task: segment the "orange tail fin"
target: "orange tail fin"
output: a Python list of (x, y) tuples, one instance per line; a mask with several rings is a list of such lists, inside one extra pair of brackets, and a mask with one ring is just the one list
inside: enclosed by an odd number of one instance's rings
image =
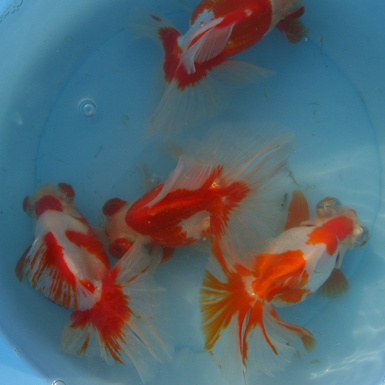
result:
[(212, 272), (206, 271), (201, 288), (200, 299), (202, 318), (202, 329), (205, 340), (205, 349), (211, 351), (217, 364), (224, 372), (230, 383), (237, 383), (240, 377), (245, 375), (248, 367), (270, 374), (276, 370), (282, 370), (297, 351), (288, 343), (301, 339), (306, 350), (310, 350), (314, 346), (315, 340), (310, 332), (300, 326), (293, 325), (284, 321), (278, 317), (272, 305), (263, 299), (251, 294), (251, 283), (254, 279), (250, 271), (241, 264), (227, 265), (224, 258), (219, 255), (219, 264), (213, 259), (211, 260)]
[(110, 364), (115, 363), (127, 363), (131, 361), (135, 366), (143, 382), (148, 381), (155, 373), (155, 361), (161, 362), (169, 358), (170, 347), (156, 326), (159, 318), (157, 313), (162, 302), (162, 289), (156, 285), (148, 271), (150, 260), (149, 255), (140, 244), (136, 243), (122, 259), (103, 276), (100, 299), (91, 309), (83, 311), (78, 310), (73, 312), (63, 332), (62, 345), (66, 352), (81, 356), (94, 354), (98, 352), (103, 360)]

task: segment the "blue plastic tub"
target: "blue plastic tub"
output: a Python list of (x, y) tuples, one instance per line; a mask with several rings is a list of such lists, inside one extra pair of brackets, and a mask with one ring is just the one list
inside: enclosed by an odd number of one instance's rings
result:
[[(116, 195), (138, 198), (141, 193), (141, 175), (136, 166), (145, 160), (157, 177), (165, 178), (175, 163), (157, 150), (155, 141), (142, 140), (143, 128), (150, 112), (149, 102), (161, 58), (160, 49), (151, 40), (133, 40), (132, 35), (125, 27), (133, 2), (120, 0), (93, 0), (54, 2), (46, 0), (0, 0), (0, 245), (0, 384), (55, 384), (59, 385), (104, 384), (139, 384), (140, 380), (133, 367), (109, 366), (98, 360), (68, 356), (59, 350), (61, 334), (70, 312), (51, 303), (25, 284), (20, 284), (14, 274), (15, 263), (31, 241), (31, 224), (21, 207), (22, 199), (42, 183), (69, 182), (76, 188), (78, 206), (91, 223), (98, 225), (102, 220), (101, 207), (106, 200)], [(316, 295), (301, 304), (284, 310), (285, 317), (304, 326), (313, 332), (318, 342), (313, 352), (272, 377), (261, 376), (258, 383), (266, 385), (279, 383), (302, 385), (341, 384), (374, 385), (383, 383), (385, 376), (385, 270), (384, 249), (385, 86), (384, 5), (382, 0), (325, 1), (321, 2), (307, 1), (303, 20), (309, 29), (309, 37), (296, 45), (289, 45), (278, 31), (273, 31), (259, 44), (240, 55), (242, 59), (275, 71), (275, 75), (259, 84), (236, 91), (222, 120), (247, 121), (260, 125), (272, 124), (295, 131), (299, 145), (290, 162), (297, 182), (307, 193), (311, 206), (327, 195), (335, 196), (358, 211), (361, 219), (370, 227), (372, 236), (367, 246), (360, 250), (349, 252), (344, 261), (343, 270), (350, 282), (350, 292), (335, 300), (326, 300)], [(198, 291), (207, 257), (182, 251), (159, 272), (158, 279), (168, 290), (176, 349), (172, 363), (161, 366), (159, 375), (153, 384), (227, 384), (203, 347), (198, 304)], [(145, 1), (145, 7), (166, 15), (183, 31), (187, 29), (189, 15), (198, 1)]]

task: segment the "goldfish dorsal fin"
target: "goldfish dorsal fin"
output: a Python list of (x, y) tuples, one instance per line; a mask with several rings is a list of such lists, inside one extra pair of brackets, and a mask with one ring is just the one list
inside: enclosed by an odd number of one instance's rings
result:
[(302, 21), (297, 18), (303, 14), (298, 11), (294, 13), (290, 14), (280, 21), (278, 22), (276, 26), (289, 42), (295, 44), (302, 40), (306, 36), (308, 32)]
[(160, 183), (159, 178), (155, 177), (155, 175), (151, 172), (149, 167), (147, 163), (142, 162), (137, 165), (137, 167), (140, 171), (142, 175), (144, 190), (146, 193), (153, 189), (154, 188)]
[(215, 170), (215, 166), (210, 164), (201, 164), (186, 156), (182, 156), (179, 161), (176, 167), (172, 172), (166, 181), (160, 193), (155, 198), (155, 199), (148, 203), (148, 206), (152, 206), (164, 198), (168, 194), (180, 190), (188, 190), (192, 191), (197, 190), (203, 186), (203, 185), (210, 177)]
[(349, 287), (349, 283), (344, 275), (340, 269), (335, 268), (329, 277), (325, 282), (318, 290), (319, 293), (324, 296), (333, 299), (343, 295), (348, 291)]
[(187, 74), (195, 73), (195, 67), (194, 63), (202, 63), (211, 59), (219, 55), (226, 45), (232, 32), (234, 24), (232, 24), (222, 28), (212, 28), (209, 30), (186, 50), (181, 55), (181, 60), (186, 69)]
[(292, 198), (289, 205), (288, 212), (287, 220), (285, 226), (285, 231), (294, 227), (299, 227), (302, 222), (309, 220), (310, 216), (308, 203), (306, 198), (302, 191), (298, 190), (294, 190), (292, 194)]

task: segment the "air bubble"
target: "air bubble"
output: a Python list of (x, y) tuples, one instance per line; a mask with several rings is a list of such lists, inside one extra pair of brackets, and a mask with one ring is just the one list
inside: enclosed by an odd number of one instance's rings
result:
[(89, 117), (93, 116), (96, 112), (96, 107), (95, 103), (89, 100), (84, 100), (84, 101), (80, 103), (79, 108), (80, 111), (84, 116)]
[(10, 14), (12, 14), (19, 10), (19, 7), (23, 4), (23, 0), (12, 0), (2, 11), (0, 8), (0, 24), (4, 18)]
[(52, 382), (52, 385), (66, 385), (64, 381), (60, 380), (56, 380)]

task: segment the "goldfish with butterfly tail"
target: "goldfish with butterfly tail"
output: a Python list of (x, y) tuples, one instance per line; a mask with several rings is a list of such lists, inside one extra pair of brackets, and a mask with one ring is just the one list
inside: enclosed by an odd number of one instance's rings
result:
[(102, 243), (84, 217), (76, 208), (74, 200), (75, 193), (71, 185), (62, 182), (57, 185), (47, 184), (40, 187), (32, 197), (26, 197), (23, 203), (24, 210), (32, 217), (34, 224), (34, 242), (25, 252), (16, 265), (16, 274), (20, 281), (24, 279), (37, 291), (56, 304), (73, 310), (62, 336), (62, 346), (64, 351), (81, 356), (98, 354), (106, 363), (133, 363), (144, 383), (154, 375), (155, 363), (169, 359), (170, 345), (156, 326), (159, 308), (163, 302), (162, 295), (163, 290), (156, 284), (152, 277), (150, 262), (155, 263), (155, 258), (150, 259), (146, 250), (138, 243), (112, 268)]
[(307, 33), (300, 18), (304, 14), (303, 0), (203, 0), (192, 12), (189, 29), (184, 35), (175, 28), (171, 22), (162, 16), (151, 14), (140, 16), (135, 15), (130, 27), (135, 33), (137, 38), (149, 37), (156, 41), (164, 52), (163, 73), (165, 86), (163, 94), (149, 122), (149, 134), (160, 134), (164, 137), (174, 133), (183, 126), (188, 125), (202, 117), (207, 117), (222, 107), (230, 92), (232, 86), (246, 84), (257, 79), (265, 78), (273, 73), (249, 63), (228, 59), (233, 56), (248, 49), (262, 39), (269, 32), (276, 26), (291, 43), (298, 43)]
[[(230, 383), (237, 383), (241, 377), (245, 379), (249, 369), (271, 375), (274, 371), (284, 369), (296, 352), (296, 345), (300, 340), (304, 348), (309, 352), (314, 347), (316, 341), (312, 333), (303, 327), (289, 323), (280, 318), (274, 307), (289, 306), (303, 301), (319, 289), (324, 294), (332, 298), (342, 294), (348, 289), (348, 283), (340, 269), (346, 250), (363, 246), (369, 240), (369, 231), (366, 225), (360, 221), (355, 210), (345, 206), (338, 199), (327, 197), (317, 204), (315, 218), (308, 219), (307, 201), (301, 191), (294, 191), (292, 203), (289, 208), (289, 217), (284, 231), (264, 248), (256, 252), (253, 258), (244, 259), (233, 251), (231, 245), (213, 246), (213, 256), (204, 277), (201, 288), (200, 301), (202, 316), (202, 329), (205, 340), (205, 349), (211, 352), (215, 361), (225, 374)], [(297, 208), (301, 214), (297, 216)]]
[(111, 199), (104, 204), (103, 211), (107, 218), (106, 233), (110, 241), (109, 248), (112, 255), (120, 257), (136, 242), (164, 247), (163, 261), (170, 258), (174, 248), (206, 242), (208, 247), (215, 238), (220, 243), (222, 239), (231, 238), (243, 252), (251, 247), (249, 243), (264, 243), (275, 231), (276, 218), (280, 215), (280, 209), (289, 175), (287, 164), (289, 156), (294, 149), (294, 142), (291, 134), (282, 134), (275, 137), (267, 133), (257, 136), (243, 131), (231, 132), (225, 129), (209, 131), (200, 142), (192, 143), (182, 150), (175, 168), (164, 182), (159, 184), (132, 203), (118, 198)]

